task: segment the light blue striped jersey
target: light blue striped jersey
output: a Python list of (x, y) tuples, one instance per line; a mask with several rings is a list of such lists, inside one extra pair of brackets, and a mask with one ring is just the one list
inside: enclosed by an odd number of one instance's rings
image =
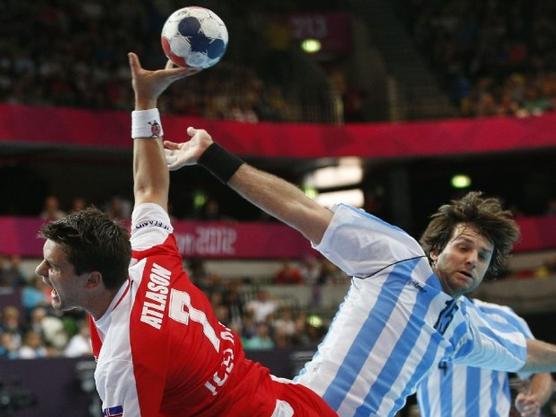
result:
[(405, 403), (406, 397), (413, 393), (421, 380), (443, 360), (459, 360), (478, 366), (513, 371), (521, 368), (526, 358), (525, 341), (521, 333), (502, 333), (478, 315), (471, 320), (470, 312), (476, 308), (473, 304), (458, 301), (443, 292), (439, 280), (434, 274), (420, 245), (405, 232), (361, 210), (339, 204), (321, 242), (315, 248), (345, 272), (353, 277), (351, 286), (316, 354), (295, 379), (321, 395), (341, 417), (392, 417)]
[[(448, 362), (441, 362), (418, 387), (417, 396), (422, 417), (462, 417), (475, 416), (508, 417), (510, 413), (511, 401), (508, 373), (461, 365)], [(507, 326), (511, 329), (517, 329), (528, 339), (532, 340), (533, 336), (526, 322), (514, 313), (509, 307), (473, 300), (473, 302), (485, 316), (502, 326)], [(520, 378), (524, 379), (529, 377), (530, 373), (519, 373)]]

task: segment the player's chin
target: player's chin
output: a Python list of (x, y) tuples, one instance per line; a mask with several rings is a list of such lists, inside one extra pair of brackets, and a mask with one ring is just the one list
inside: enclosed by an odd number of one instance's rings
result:
[(458, 296), (467, 294), (472, 291), (476, 288), (475, 282), (474, 281), (466, 280), (452, 280), (450, 283), (451, 294), (454, 296)]

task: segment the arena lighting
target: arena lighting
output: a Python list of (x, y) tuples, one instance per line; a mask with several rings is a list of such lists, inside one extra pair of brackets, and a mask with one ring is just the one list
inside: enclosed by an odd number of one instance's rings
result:
[(359, 158), (353, 157), (349, 158), (340, 158), (337, 166), (332, 166), (318, 169), (309, 174), (305, 179), (304, 183), (306, 187), (311, 187), (321, 189), (346, 186), (359, 184), (363, 177), (363, 169)]
[(471, 184), (471, 179), (468, 175), (464, 174), (457, 174), (452, 177), (451, 182), (452, 187), (455, 188), (460, 189), (469, 187)]
[(360, 189), (349, 189), (349, 190), (330, 192), (321, 193), (316, 196), (315, 201), (322, 205), (326, 207), (331, 207), (337, 204), (342, 203), (354, 206), (355, 207), (363, 207), (364, 201), (364, 192)]
[(309, 39), (304, 39), (301, 43), (301, 47), (303, 51), (309, 54), (318, 53), (321, 49), (321, 43), (319, 40), (311, 38), (307, 38)]
[(315, 187), (305, 186), (303, 189), (304, 192), (306, 196), (312, 199), (316, 198), (318, 194), (318, 192)]
[(314, 314), (307, 317), (307, 323), (313, 327), (318, 328), (322, 327), (323, 323), (323, 322), (322, 318), (317, 315), (314, 315)]
[(207, 200), (207, 196), (202, 192), (197, 190), (194, 194), (193, 199), (193, 204), (196, 209), (200, 208), (204, 206)]

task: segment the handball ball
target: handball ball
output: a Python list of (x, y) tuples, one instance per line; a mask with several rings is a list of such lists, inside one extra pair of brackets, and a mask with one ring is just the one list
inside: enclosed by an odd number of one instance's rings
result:
[(202, 69), (208, 68), (216, 64), (222, 57), (226, 50), (228, 42), (228, 33), (224, 22), (212, 11), (202, 7), (193, 6), (180, 9), (171, 14), (166, 21), (162, 29), (161, 38), (162, 47), (166, 56), (178, 66)]

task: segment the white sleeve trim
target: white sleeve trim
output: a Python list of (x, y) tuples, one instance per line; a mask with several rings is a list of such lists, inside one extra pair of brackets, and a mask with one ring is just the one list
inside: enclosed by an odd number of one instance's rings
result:
[(164, 242), (171, 233), (173, 233), (173, 229), (168, 214), (160, 205), (153, 203), (143, 203), (135, 206), (132, 214), (131, 237), (130, 241), (133, 250), (145, 250)]

